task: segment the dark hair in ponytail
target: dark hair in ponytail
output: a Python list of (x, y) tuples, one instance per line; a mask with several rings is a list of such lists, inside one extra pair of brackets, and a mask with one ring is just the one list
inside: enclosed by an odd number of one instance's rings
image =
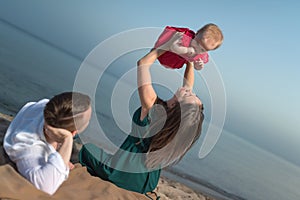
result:
[(66, 129), (70, 131), (74, 131), (77, 130), (75, 123), (80, 122), (82, 115), (79, 115), (89, 109), (91, 105), (91, 101), (89, 96), (76, 92), (66, 92), (55, 96), (47, 103), (44, 109), (44, 119), (47, 124), (53, 127)]

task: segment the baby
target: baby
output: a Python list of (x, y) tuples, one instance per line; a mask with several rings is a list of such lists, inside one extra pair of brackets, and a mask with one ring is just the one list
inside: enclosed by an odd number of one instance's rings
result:
[(182, 28), (167, 26), (159, 37), (154, 46), (154, 48), (158, 48), (165, 43), (170, 40), (175, 33), (180, 33), (183, 35), (172, 43), (170, 47), (170, 51), (167, 51), (158, 57), (159, 62), (166, 67), (176, 69), (180, 68), (188, 61), (194, 63), (194, 68), (200, 71), (209, 60), (208, 51), (214, 50), (218, 48), (222, 44), (223, 40), (223, 36), (222, 32), (217, 25), (211, 23), (207, 24), (201, 28), (195, 33), (191, 30), (187, 28)]

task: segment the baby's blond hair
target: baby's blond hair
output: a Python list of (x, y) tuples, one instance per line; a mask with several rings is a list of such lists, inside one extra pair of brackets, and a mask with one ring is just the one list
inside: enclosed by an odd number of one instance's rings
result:
[(220, 28), (216, 25), (212, 23), (210, 23), (205, 25), (197, 31), (196, 35), (200, 36), (204, 36), (213, 38), (214, 40), (218, 42), (218, 45), (213, 49), (216, 49), (221, 46), (221, 45), (223, 42), (223, 34)]

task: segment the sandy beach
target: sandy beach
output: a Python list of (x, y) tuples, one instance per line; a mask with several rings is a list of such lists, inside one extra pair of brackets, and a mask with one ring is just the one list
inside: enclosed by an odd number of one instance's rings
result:
[[(75, 141), (71, 160), (77, 166), (70, 173), (68, 180), (64, 182), (57, 192), (52, 197), (34, 188), (30, 183), (17, 173), (12, 162), (11, 163), (6, 155), (5, 155), (3, 147), (3, 138), (9, 124), (13, 117), (0, 113), (0, 140), (1, 144), (0, 153), (1, 153), (0, 160), (0, 199), (125, 199), (150, 199), (143, 195), (116, 187), (116, 186), (108, 182), (95, 177), (90, 176), (87, 172), (85, 167), (82, 167), (77, 161), (77, 154), (82, 145)], [(161, 200), (213, 200), (213, 199), (197, 192), (186, 186), (178, 182), (168, 179), (165, 177), (161, 177), (158, 185), (155, 191), (161, 198)]]

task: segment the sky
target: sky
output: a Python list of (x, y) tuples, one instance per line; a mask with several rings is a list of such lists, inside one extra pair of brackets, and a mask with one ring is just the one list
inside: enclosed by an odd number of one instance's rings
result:
[(299, 132), (300, 124), (300, 119), (298, 115), (300, 108), (299, 104), (300, 96), (299, 88), (300, 82), (299, 76), (300, 72), (298, 61), (299, 53), (300, 36), (299, 12), (300, 2), (295, 0), (264, 0), (240, 1), (236, 0), (188, 1), (98, 1), (94, 0), (80, 1), (67, 0), (63, 1), (47, 1), (29, 0), (25, 1), (9, 0), (0, 0), (0, 19), (10, 23), (36, 36), (57, 48), (62, 49), (83, 60), (96, 45), (113, 35), (132, 29), (148, 27), (158, 27), (162, 28), (167, 25), (187, 27), (195, 31), (205, 24), (211, 22), (217, 24), (222, 30), (225, 38), (222, 46), (215, 51), (210, 52), (210, 56), (219, 70), (223, 80), (226, 91), (227, 105), (227, 114), (224, 128), (228, 131), (245, 139), (291, 162), (300, 166), (300, 136)]

